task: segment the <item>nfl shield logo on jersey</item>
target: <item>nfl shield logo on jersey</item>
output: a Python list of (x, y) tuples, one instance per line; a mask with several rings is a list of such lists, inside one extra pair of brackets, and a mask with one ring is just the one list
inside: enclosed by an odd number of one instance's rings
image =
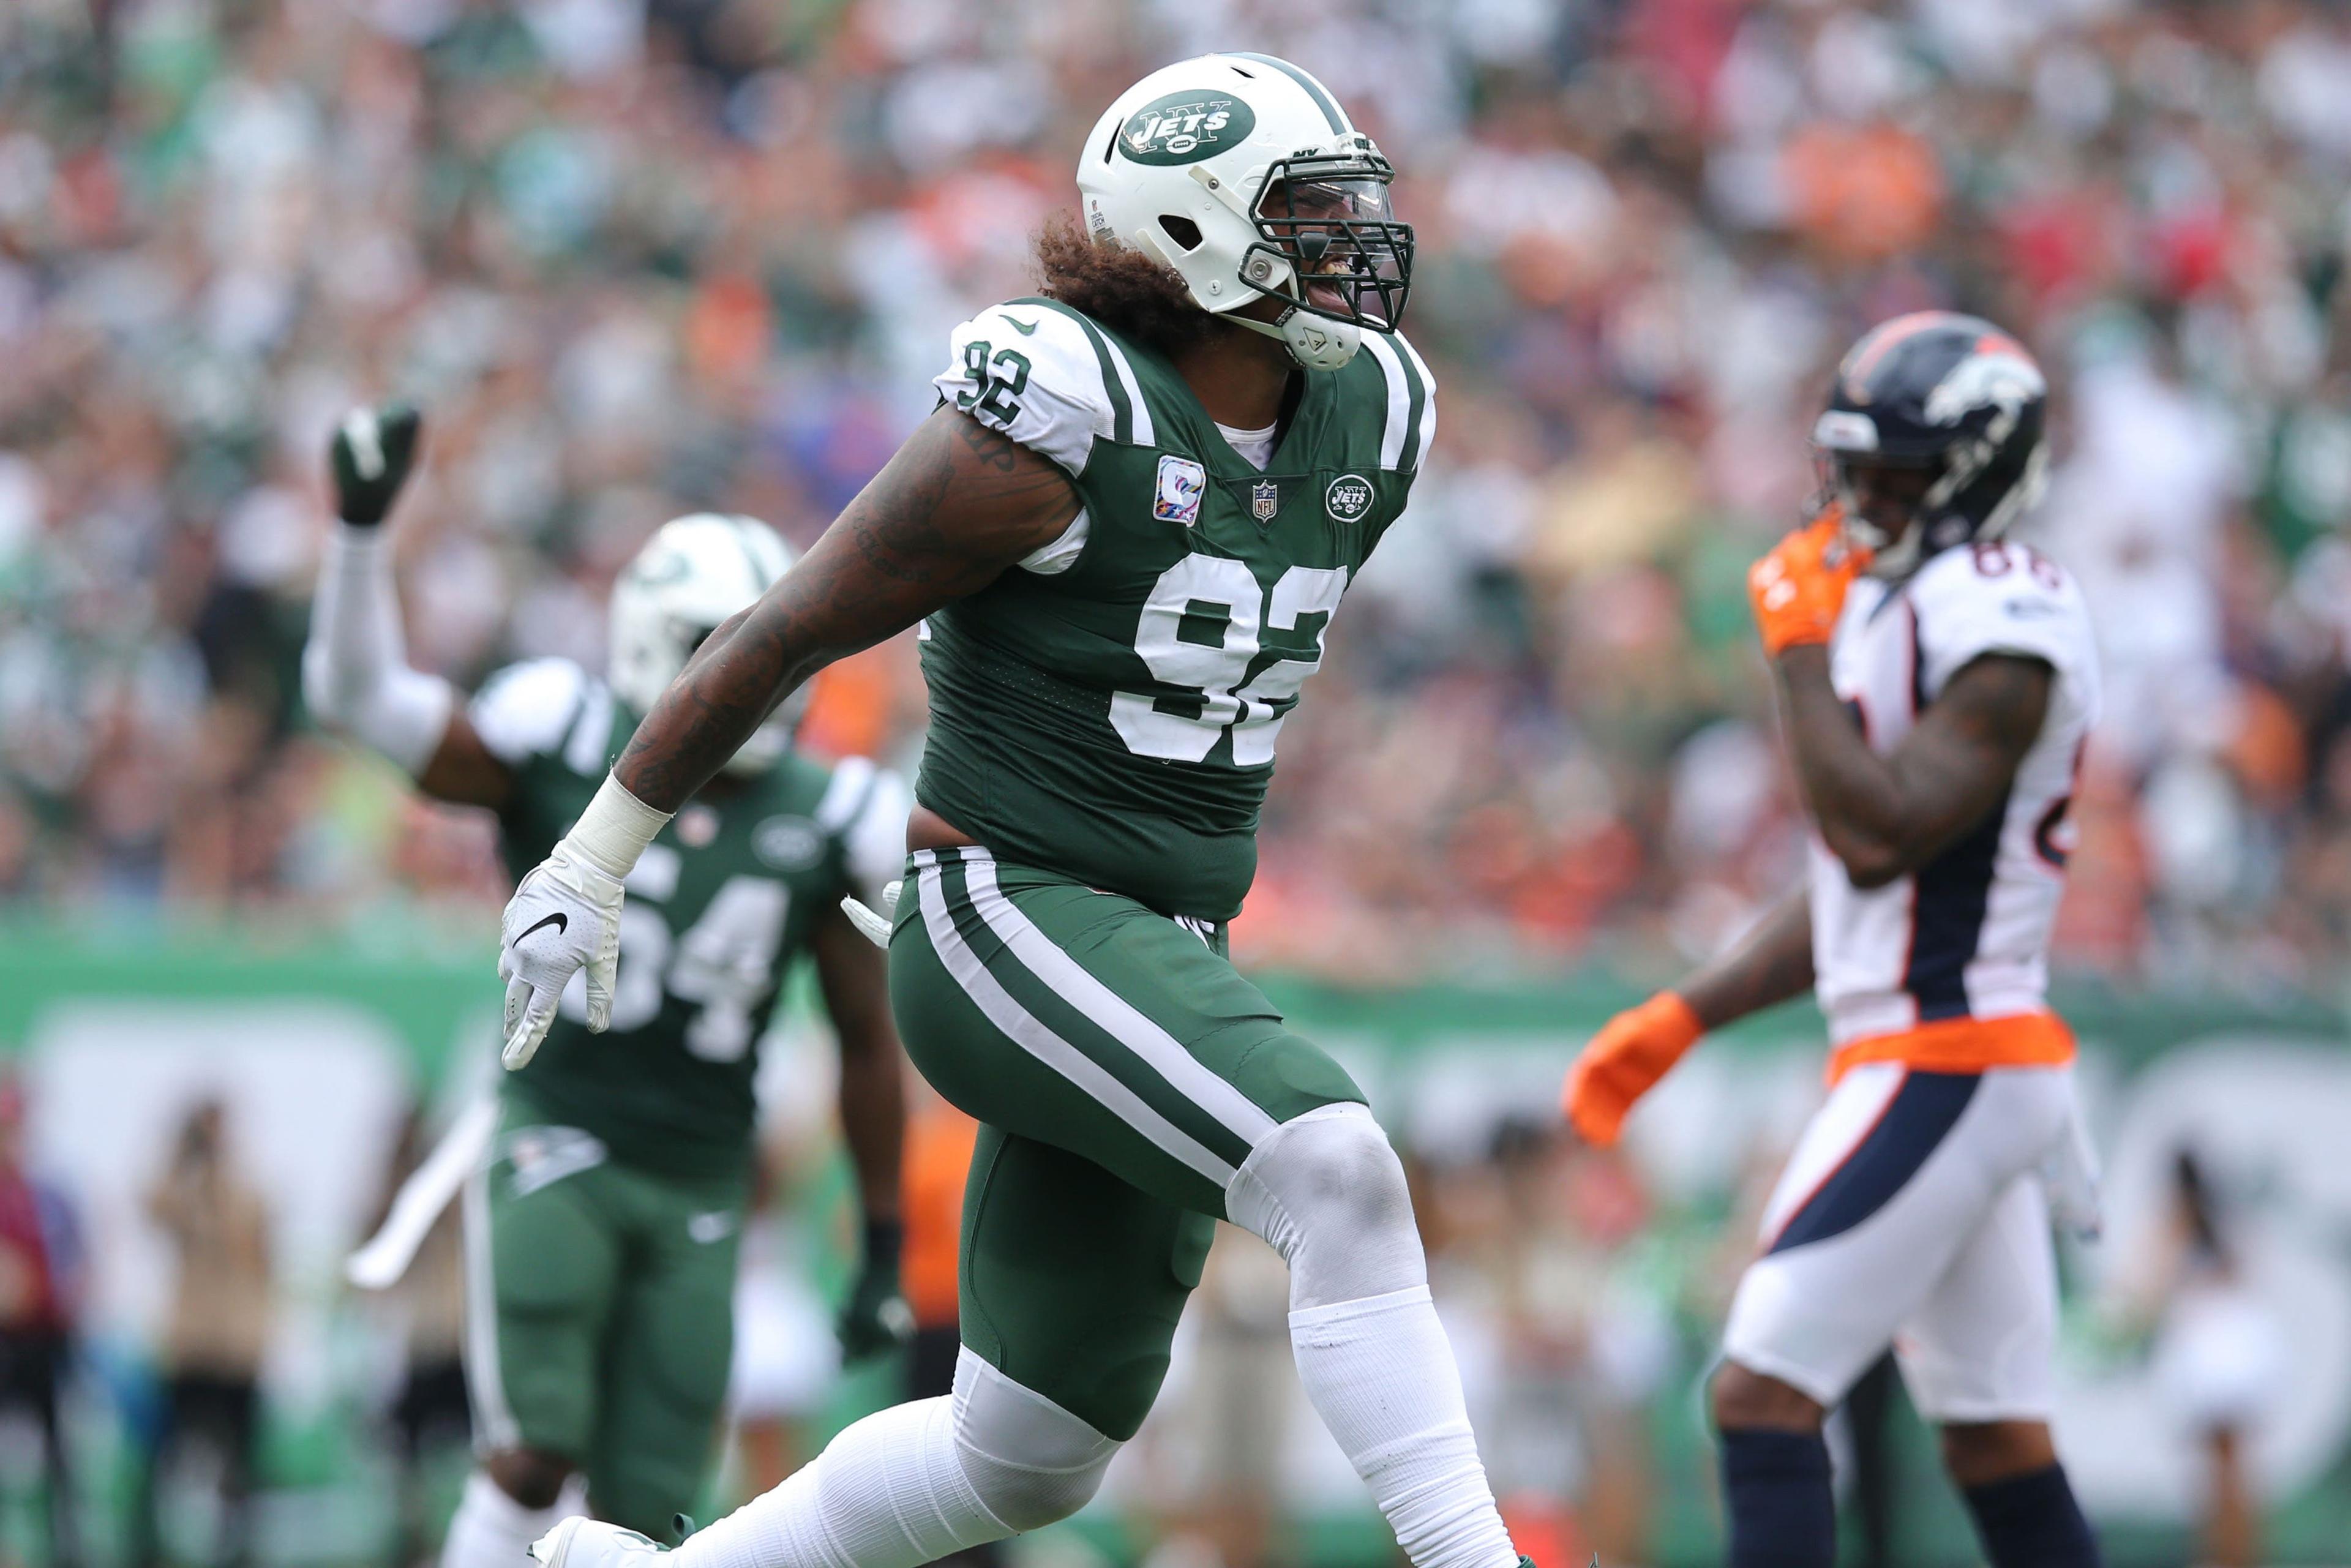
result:
[(1159, 520), (1176, 522), (1188, 527), (1196, 524), (1205, 487), (1205, 470), (1198, 462), (1170, 455), (1159, 459), (1153, 516)]
[(1270, 479), (1254, 484), (1251, 492), (1251, 513), (1259, 522), (1270, 521), (1279, 512), (1280, 502), (1279, 486)]

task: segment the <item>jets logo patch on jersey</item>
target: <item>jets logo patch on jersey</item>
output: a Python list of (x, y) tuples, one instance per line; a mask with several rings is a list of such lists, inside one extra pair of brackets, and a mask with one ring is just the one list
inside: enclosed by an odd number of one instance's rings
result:
[(1179, 523), (1186, 527), (1196, 525), (1205, 491), (1205, 470), (1201, 463), (1171, 455), (1159, 457), (1153, 514), (1157, 520)]
[(1325, 500), (1326, 511), (1335, 520), (1351, 523), (1360, 520), (1370, 511), (1374, 502), (1374, 490), (1370, 482), (1359, 475), (1349, 473), (1335, 477), (1326, 488)]

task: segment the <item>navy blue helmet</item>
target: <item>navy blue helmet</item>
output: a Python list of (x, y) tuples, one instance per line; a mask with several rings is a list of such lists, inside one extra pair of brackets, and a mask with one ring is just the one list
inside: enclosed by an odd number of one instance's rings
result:
[[(1846, 353), (1813, 432), (1813, 444), (1844, 507), (1847, 530), (1876, 552), (1872, 571), (1893, 577), (1957, 544), (1999, 537), (2037, 498), (2045, 478), (2046, 381), (2033, 359), (2014, 339), (1980, 318), (1948, 311), (1924, 311), (1892, 319), (1871, 329)], [(1858, 504), (1855, 479), (1859, 470), (1907, 470), (1916, 475), (1907, 527), (1887, 528), (1883, 510)]]

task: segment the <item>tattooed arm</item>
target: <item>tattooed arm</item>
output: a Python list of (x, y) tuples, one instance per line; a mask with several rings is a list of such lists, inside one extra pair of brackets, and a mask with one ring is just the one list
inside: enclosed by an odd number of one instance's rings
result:
[(2009, 788), (2046, 718), (2053, 676), (2050, 665), (2038, 658), (2002, 653), (1980, 655), (1956, 674), (1892, 754), (1876, 754), (1831, 685), (1825, 648), (1798, 645), (1776, 660), (1784, 722), (1799, 780), (1824, 840), (1859, 888), (1880, 887), (1922, 864), (1981, 821)]
[(618, 929), (625, 876), (669, 818), (710, 779), (789, 693), (828, 663), (882, 641), (943, 606), (981, 589), (1029, 554), (1061, 537), (1081, 508), (1075, 490), (1050, 462), (952, 409), (936, 410), (822, 537), (757, 603), (716, 629), (641, 723), (611, 776), (546, 860), (520, 882), (503, 915), (500, 976), (507, 983), (504, 1062), (511, 1071), (527, 1065), (546, 1036), (566, 984), (583, 970), (587, 1023), (592, 1031), (607, 1028), (617, 976)]
[(951, 408), (934, 413), (809, 552), (753, 606), (717, 627), (638, 727), (613, 770), (618, 782), (650, 807), (674, 812), (710, 778), (788, 695), (829, 663), (881, 642), (933, 612), (983, 588), (1027, 555), (1061, 537), (1081, 506), (1066, 476), (1049, 461)]

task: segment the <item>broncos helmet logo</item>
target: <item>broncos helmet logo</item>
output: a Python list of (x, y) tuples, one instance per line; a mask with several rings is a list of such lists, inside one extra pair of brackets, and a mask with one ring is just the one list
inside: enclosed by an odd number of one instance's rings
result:
[(1923, 412), (1930, 422), (1943, 425), (1956, 424), (1971, 411), (1988, 406), (2000, 407), (2006, 418), (2001, 424), (2011, 423), (2027, 402), (2046, 393), (2046, 382), (2041, 371), (2018, 346), (2008, 340), (1988, 339), (1952, 366), (1929, 394)]

